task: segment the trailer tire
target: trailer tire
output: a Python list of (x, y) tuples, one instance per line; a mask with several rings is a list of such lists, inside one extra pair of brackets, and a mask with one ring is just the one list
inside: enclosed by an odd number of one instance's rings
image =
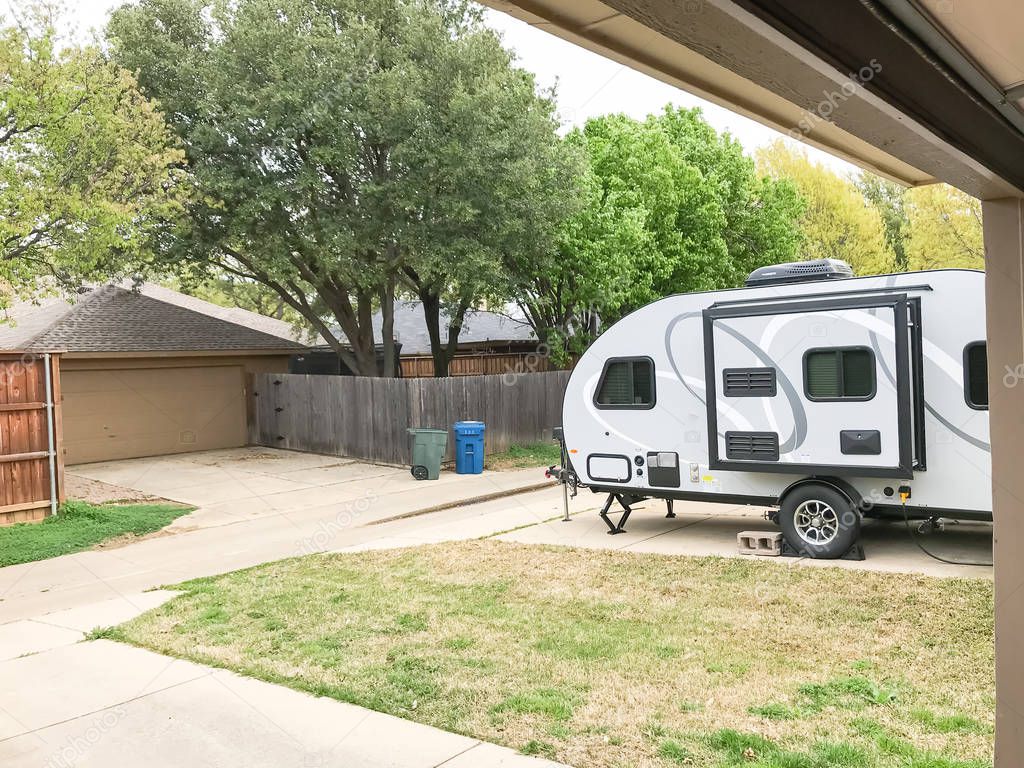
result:
[(836, 559), (846, 554), (859, 539), (861, 518), (859, 512), (846, 496), (833, 487), (819, 483), (807, 483), (795, 487), (781, 501), (778, 523), (788, 544), (801, 555), (818, 559)]

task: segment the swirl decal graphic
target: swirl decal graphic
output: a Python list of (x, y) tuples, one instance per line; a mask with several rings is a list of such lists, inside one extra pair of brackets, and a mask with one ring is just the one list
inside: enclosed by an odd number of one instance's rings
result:
[[(780, 442), (780, 454), (790, 453), (800, 447), (806, 439), (808, 428), (807, 417), (797, 390), (775, 361), (753, 341), (737, 331), (724, 325), (717, 326), (741, 343), (765, 365), (775, 368), (777, 372), (777, 379), (791, 409), (793, 416), (793, 431), (785, 440)], [(682, 385), (704, 406), (708, 407), (706, 399), (695, 391), (686, 381), (675, 360), (672, 349), (671, 338), (675, 327), (684, 320), (703, 317), (703, 312), (691, 312), (676, 316), (667, 326), (665, 336), (665, 346), (666, 354), (676, 376)], [(724, 433), (719, 431), (718, 436), (724, 437)]]

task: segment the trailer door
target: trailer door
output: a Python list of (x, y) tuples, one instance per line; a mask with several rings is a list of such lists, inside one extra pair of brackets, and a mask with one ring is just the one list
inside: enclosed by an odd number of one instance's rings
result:
[(758, 303), (742, 302), (714, 305), (704, 312), (705, 357), (708, 398), (709, 463), (712, 469), (883, 477), (911, 477), (913, 469), (912, 390), (907, 296), (890, 294), (870, 297), (807, 299), (790, 298)]

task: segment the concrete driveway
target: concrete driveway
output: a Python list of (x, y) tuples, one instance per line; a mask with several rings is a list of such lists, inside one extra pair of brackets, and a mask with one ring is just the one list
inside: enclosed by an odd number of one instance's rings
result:
[[(546, 522), (520, 528), (497, 536), (501, 540), (531, 544), (543, 544), (675, 555), (738, 557), (737, 533), (747, 530), (774, 532), (779, 528), (764, 520), (762, 508), (693, 502), (675, 504), (676, 519), (666, 519), (664, 503), (652, 500), (636, 504), (623, 534), (610, 536), (605, 525), (592, 509), (585, 508), (602, 499), (582, 491), (571, 523)], [(925, 535), (917, 534), (917, 524), (911, 522), (913, 537), (903, 521), (865, 520), (861, 535), (866, 560), (818, 560), (784, 557), (760, 557), (756, 558), (784, 566), (800, 565), (898, 573), (913, 573), (939, 577), (992, 578), (992, 525), (985, 523), (948, 523), (944, 531)], [(944, 562), (926, 553), (918, 544), (944, 560), (989, 564), (981, 566)]]
[[(416, 481), (407, 469), (371, 464), (350, 459), (314, 454), (254, 447), (74, 466), (67, 471), (73, 475), (197, 507), (196, 512), (178, 519), (168, 530), (179, 531), (221, 526), (271, 516), (296, 514), (315, 515), (355, 504), (393, 515), (457, 503), (470, 499), (546, 484), (541, 471), (534, 469), (517, 472), (491, 472), (478, 476), (462, 476), (444, 471), (438, 481)], [(376, 503), (386, 498), (386, 505)]]

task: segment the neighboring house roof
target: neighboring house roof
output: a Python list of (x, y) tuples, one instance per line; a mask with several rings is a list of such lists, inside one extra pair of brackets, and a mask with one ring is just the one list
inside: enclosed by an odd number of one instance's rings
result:
[(152, 283), (145, 283), (138, 289), (142, 295), (172, 304), (223, 320), (245, 326), (264, 333), (299, 343), (308, 341), (312, 344), (322, 343), (318, 337), (306, 339), (303, 331), (297, 329), (289, 322), (237, 307), (225, 307)]
[[(466, 314), (459, 338), (460, 346), (466, 345), (537, 342), (536, 336), (527, 321), (488, 311), (471, 310)], [(396, 341), (401, 343), (401, 355), (427, 355), (431, 353), (431, 346), (421, 303), (413, 301), (399, 301), (395, 303), (394, 332)], [(374, 339), (379, 345), (382, 341), (382, 314), (378, 311), (373, 317)], [(447, 337), (448, 316), (442, 311), (441, 322), (442, 339)]]
[[(242, 310), (246, 314), (234, 322), (216, 316), (220, 307), (155, 286), (143, 286), (142, 291), (131, 291), (111, 284), (92, 289), (78, 297), (73, 303), (59, 298), (44, 298), (36, 303), (20, 302), (8, 309), (5, 314), (14, 324), (0, 324), (0, 348), (30, 351), (58, 350), (77, 353), (219, 352), (298, 351), (306, 347), (292, 340), (289, 324)], [(289, 336), (257, 329), (257, 325), (269, 328), (265, 321), (288, 326)], [(149, 291), (163, 298), (150, 296)]]

